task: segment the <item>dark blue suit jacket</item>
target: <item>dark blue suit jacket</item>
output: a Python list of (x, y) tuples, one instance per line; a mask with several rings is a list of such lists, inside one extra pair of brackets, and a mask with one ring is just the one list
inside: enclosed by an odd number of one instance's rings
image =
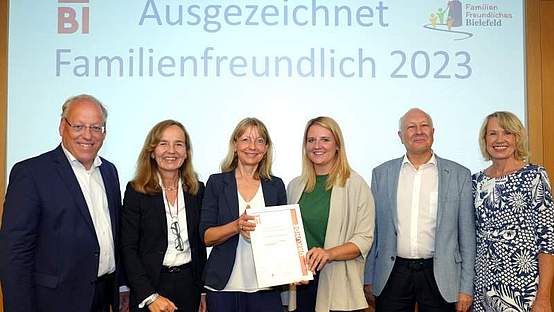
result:
[[(76, 177), (60, 145), (54, 150), (33, 158), (17, 163), (11, 171), (5, 200), (2, 227), (0, 231), (0, 273), (4, 296), (4, 307), (6, 311), (89, 311), (92, 303), (98, 268), (99, 246), (90, 214)], [(103, 159), (100, 170), (106, 190), (117, 262), (119, 212), (121, 204), (121, 198), (117, 172), (114, 165)], [(118, 305), (118, 289), (113, 287), (114, 303)]]
[[(211, 175), (207, 182), (201, 213), (200, 236), (203, 241), (205, 231), (209, 228), (226, 224), (239, 218), (239, 213), (237, 187), (235, 176), (235, 171)], [(233, 267), (239, 238), (237, 234), (223, 243), (213, 247), (207, 262), (204, 273), (204, 277), (205, 285), (218, 290), (223, 289), (226, 285), (231, 274)], [(272, 177), (271, 180), (261, 178), (261, 184), (266, 206), (284, 205), (287, 203), (285, 187), (283, 181), (277, 177)]]

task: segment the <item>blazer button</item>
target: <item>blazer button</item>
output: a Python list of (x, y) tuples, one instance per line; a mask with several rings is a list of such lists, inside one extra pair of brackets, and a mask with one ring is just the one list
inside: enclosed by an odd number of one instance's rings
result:
[(99, 253), (100, 255), (99, 251), (95, 251), (94, 254), (95, 257), (99, 257)]
[(394, 261), (396, 259), (394, 258), (396, 257), (392, 256), (390, 257), (391, 261)]

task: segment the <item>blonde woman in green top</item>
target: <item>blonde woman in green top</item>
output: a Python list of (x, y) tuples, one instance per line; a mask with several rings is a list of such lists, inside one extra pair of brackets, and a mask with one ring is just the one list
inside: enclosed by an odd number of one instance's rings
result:
[(315, 279), (306, 285), (292, 286), (289, 295), (289, 310), (301, 312), (308, 311), (355, 311), (368, 307), (363, 291), (363, 274), (365, 259), (373, 241), (374, 213), (373, 199), (369, 187), (362, 177), (351, 169), (347, 160), (342, 133), (336, 121), (329, 117), (317, 117), (307, 122), (304, 134), (302, 175), (292, 180), (288, 185), (287, 194), (289, 203), (299, 203), (309, 250), (306, 257), (308, 268), (315, 274)]

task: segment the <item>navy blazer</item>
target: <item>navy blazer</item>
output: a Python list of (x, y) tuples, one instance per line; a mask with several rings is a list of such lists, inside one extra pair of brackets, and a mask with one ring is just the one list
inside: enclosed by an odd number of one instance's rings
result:
[[(152, 194), (138, 193), (129, 183), (126, 188), (121, 218), (121, 243), (123, 264), (126, 270), (128, 283), (131, 291), (130, 303), (132, 311), (138, 308), (138, 304), (152, 294), (158, 291), (157, 287), (168, 243), (166, 211), (162, 193)], [(199, 189), (196, 195), (184, 192), (186, 218), (187, 222), (187, 233), (191, 251), (193, 277), (199, 295), (203, 285), (201, 277), (206, 260), (206, 249), (200, 239), (198, 229), (200, 218), (200, 211), (204, 189), (203, 183), (199, 182)]]
[[(4, 206), (3, 225), (0, 231), (0, 262), (1, 278), (4, 294), (4, 307), (6, 311), (89, 311), (92, 304), (99, 263), (99, 245), (91, 217), (84, 197), (72, 168), (60, 145), (56, 149), (36, 157), (15, 164), (11, 171)], [(117, 171), (114, 165), (102, 158), (102, 163), (99, 169), (105, 186), (113, 235), (116, 265), (118, 261), (118, 229), (121, 200)], [(118, 289), (114, 286), (113, 293), (115, 306), (118, 306)]]
[[(200, 233), (201, 239), (204, 240), (204, 235), (206, 230), (212, 227), (224, 225), (233, 221), (239, 218), (239, 212), (237, 186), (235, 175), (235, 171), (228, 172), (211, 175), (207, 183), (201, 212)], [(205, 285), (218, 290), (225, 288), (233, 269), (239, 237), (239, 233), (220, 244), (213, 247), (206, 265), (204, 273)], [(280, 178), (272, 176), (270, 180), (261, 178), (261, 185), (266, 206), (284, 205), (287, 203), (285, 187), (283, 182)]]

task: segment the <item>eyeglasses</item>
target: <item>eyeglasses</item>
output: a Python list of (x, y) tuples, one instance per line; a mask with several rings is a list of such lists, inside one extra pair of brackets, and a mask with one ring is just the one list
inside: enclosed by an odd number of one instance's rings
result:
[(176, 236), (175, 243), (175, 249), (178, 251), (184, 251), (184, 245), (180, 232), (180, 227), (178, 221), (173, 221), (175, 222), (172, 222), (170, 227), (172, 234), (174, 234)]
[(103, 126), (93, 125), (88, 125), (72, 124), (64, 117), (65, 122), (66, 122), (75, 133), (79, 133), (88, 128), (91, 132), (100, 134), (104, 134), (107, 127)]
[(237, 142), (242, 145), (249, 145), (253, 143), (258, 146), (263, 146), (267, 145), (267, 143), (265, 139), (261, 137), (257, 138), (246, 137), (242, 137), (238, 139)]

